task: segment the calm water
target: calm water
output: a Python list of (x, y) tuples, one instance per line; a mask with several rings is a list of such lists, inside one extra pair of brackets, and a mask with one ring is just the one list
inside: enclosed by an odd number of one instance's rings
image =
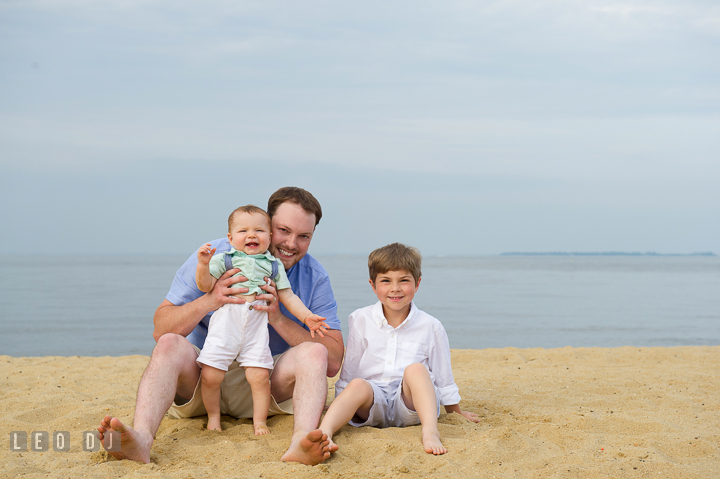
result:
[[(415, 304), (443, 321), (453, 348), (538, 347), (720, 345), (720, 257), (458, 257), (454, 258), (424, 258), (422, 283)], [(149, 354), (153, 348), (152, 315), (168, 290), (173, 274), (186, 257), (160, 256), (70, 256), (45, 258), (33, 265), (24, 257), (0, 256), (0, 354), (19, 356), (50, 355), (110, 355)], [(317, 256), (330, 274), (344, 328), (352, 310), (377, 301), (368, 283), (365, 256)]]

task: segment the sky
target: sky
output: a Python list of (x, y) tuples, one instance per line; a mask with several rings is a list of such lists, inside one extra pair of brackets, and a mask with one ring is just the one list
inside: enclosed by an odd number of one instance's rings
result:
[(514, 251), (653, 251), (663, 253), (720, 252), (720, 5), (704, 0), (632, 1), (591, 0), (354, 2), (2, 0), (0, 17), (0, 253), (42, 251), (53, 254), (190, 254), (203, 242), (225, 235), (227, 214), (244, 203), (263, 206), (276, 188), (290, 184), (308, 189), (321, 201), (324, 213), (310, 249), (315, 254), (363, 254), (395, 240), (414, 245), (427, 255), (483, 255)]

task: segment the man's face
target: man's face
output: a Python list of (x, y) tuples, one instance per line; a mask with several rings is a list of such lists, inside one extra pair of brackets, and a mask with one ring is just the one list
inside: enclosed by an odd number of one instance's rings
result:
[(281, 261), (286, 271), (288, 270), (304, 257), (308, 250), (315, 229), (315, 215), (307, 212), (297, 204), (286, 202), (278, 207), (272, 219), (271, 253)]

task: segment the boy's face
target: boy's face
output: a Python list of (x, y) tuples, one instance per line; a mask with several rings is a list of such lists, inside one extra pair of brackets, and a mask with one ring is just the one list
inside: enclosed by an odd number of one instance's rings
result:
[(396, 270), (376, 275), (375, 282), (369, 280), (374, 292), (385, 308), (395, 312), (401, 312), (408, 309), (420, 284), (420, 278), (416, 283), (410, 272), (402, 270)]
[(254, 254), (261, 254), (268, 250), (270, 243), (271, 234), (269, 218), (261, 214), (237, 213), (233, 218), (231, 230), (228, 234), (228, 238), (231, 244), (236, 250), (244, 252), (249, 255)]

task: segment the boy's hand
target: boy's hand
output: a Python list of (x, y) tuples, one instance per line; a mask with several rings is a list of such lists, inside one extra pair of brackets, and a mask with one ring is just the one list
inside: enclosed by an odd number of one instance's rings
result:
[(480, 422), (480, 420), (477, 415), (477, 414), (467, 411), (459, 411), (459, 414), (463, 416), (466, 419), (473, 422), (478, 423)]
[(323, 338), (325, 337), (323, 333), (325, 333), (329, 327), (324, 321), (326, 319), (310, 312), (302, 321), (309, 327), (312, 339), (316, 331), (320, 337)]
[(197, 256), (199, 264), (209, 264), (210, 260), (215, 253), (217, 248), (212, 248), (210, 243), (205, 243), (207, 244), (202, 245), (198, 251)]

